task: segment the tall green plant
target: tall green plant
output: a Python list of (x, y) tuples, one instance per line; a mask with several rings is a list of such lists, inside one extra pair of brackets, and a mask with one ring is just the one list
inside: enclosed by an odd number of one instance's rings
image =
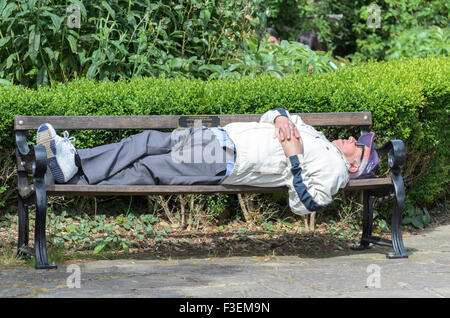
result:
[(373, 0), (336, 1), (332, 0), (313, 1), (306, 0), (269, 0), (264, 3), (267, 7), (268, 25), (274, 28), (282, 35), (283, 39), (294, 41), (301, 32), (308, 31), (315, 31), (320, 39), (322, 49), (332, 51), (335, 56), (345, 56), (355, 52), (356, 48), (356, 40), (360, 34), (353, 31), (353, 26), (358, 23), (360, 19), (358, 11), (361, 7), (370, 4)]
[(260, 75), (269, 75), (279, 77), (289, 74), (304, 73), (313, 73), (311, 74), (324, 73), (339, 69), (333, 62), (330, 53), (318, 52), (312, 51), (309, 47), (297, 42), (284, 40), (278, 45), (268, 42), (268, 34), (266, 37), (262, 39), (257, 36), (250, 36), (245, 42), (245, 50), (238, 54), (236, 58), (226, 61), (221, 65), (205, 65), (199, 69), (209, 72), (209, 79), (238, 78), (248, 77), (253, 78)]
[(445, 29), (435, 26), (426, 29), (419, 27), (414, 28), (401, 33), (395, 37), (395, 41), (392, 41), (389, 49), (386, 53), (386, 59), (388, 60), (397, 58), (418, 57), (425, 57), (429, 55), (441, 55), (448, 56), (450, 52), (450, 28)]
[[(389, 55), (388, 51), (399, 45), (399, 39), (406, 48), (403, 50), (396, 50), (406, 56), (423, 56), (419, 55), (411, 55), (407, 48), (414, 48), (415, 35), (422, 32), (417, 30), (425, 30), (427, 33), (426, 37), (431, 37), (436, 40), (436, 30), (433, 26), (441, 28), (444, 34), (448, 33), (449, 2), (444, 0), (433, 0), (429, 1), (417, 0), (382, 0), (378, 1), (368, 0), (341, 1), (327, 0), (317, 1), (303, 0), (269, 0), (264, 3), (267, 9), (268, 25), (274, 28), (282, 35), (283, 39), (295, 40), (299, 33), (313, 29), (318, 35), (320, 40), (336, 56), (343, 56), (352, 55), (354, 60), (385, 59)], [(441, 45), (432, 41), (430, 51), (436, 50)], [(427, 43), (419, 37), (417, 45), (421, 48)], [(404, 38), (409, 36), (411, 40)]]
[[(424, 54), (414, 54), (417, 49), (422, 51), (428, 49), (423, 47), (429, 44), (434, 45), (434, 43), (426, 43), (425, 39), (421, 38), (418, 29), (426, 32), (425, 37), (431, 37), (439, 42), (435, 27), (443, 28), (443, 33), (448, 33), (448, 22), (450, 5), (449, 1), (441, 0), (424, 1), (420, 0), (385, 0), (376, 2), (380, 7), (379, 18), (379, 27), (373, 27), (367, 24), (367, 20), (373, 12), (369, 10), (367, 6), (363, 6), (357, 11), (360, 17), (360, 21), (353, 26), (354, 32), (358, 32), (357, 47), (357, 52), (353, 59), (363, 60), (374, 59), (381, 60), (393, 57), (394, 50), (401, 55), (418, 57)], [(399, 48), (399, 45), (404, 45), (404, 48)], [(435, 50), (431, 46), (430, 51)]]
[[(244, 36), (252, 29), (259, 29), (260, 21), (257, 17), (261, 0), (232, 1), (220, 0), (161, 0), (157, 2), (150, 0), (83, 1), (79, 0), (0, 0), (0, 78), (9, 82), (32, 87), (67, 81), (77, 77), (85, 76), (90, 78), (115, 80), (121, 78), (131, 78), (135, 76), (157, 76), (161, 75), (195, 77), (204, 75), (197, 70), (201, 65), (218, 64), (232, 57), (242, 49)], [(79, 25), (72, 20), (76, 19), (79, 13)]]

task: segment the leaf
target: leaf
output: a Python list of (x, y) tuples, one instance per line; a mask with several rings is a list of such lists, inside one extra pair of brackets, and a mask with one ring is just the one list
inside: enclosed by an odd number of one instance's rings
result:
[(48, 80), (47, 71), (45, 67), (43, 66), (39, 71), (37, 75), (37, 85), (40, 86), (47, 86), (48, 84)]
[(105, 54), (100, 50), (102, 49), (99, 49), (95, 50), (92, 54), (92, 56), (93, 60), (97, 62), (102, 61), (106, 58)]
[(51, 61), (55, 61), (56, 60), (55, 55), (51, 48), (47, 47), (45, 47), (44, 50), (47, 54), (49, 58)]
[(54, 27), (55, 27), (55, 31), (58, 32), (60, 29), (63, 19), (55, 14), (48, 12), (44, 12), (46, 13), (42, 15), (45, 15), (50, 16), (51, 19)]
[(124, 242), (122, 242), (122, 247), (127, 255), (128, 253), (129, 255), (129, 249), (128, 245)]
[(77, 51), (77, 40), (71, 35), (69, 35), (68, 34), (67, 39), (71, 48), (71, 51), (74, 53), (78, 52)]
[(96, 76), (98, 68), (101, 64), (101, 62), (96, 62), (90, 66), (88, 70), (87, 75), (88, 79), (92, 79)]
[[(12, 83), (8, 80), (4, 79), (0, 79), (0, 85), (12, 86)], [(1, 190), (0, 192), (1, 194)]]
[(78, 0), (71, 0), (71, 2), (79, 7), (82, 14), (83, 15), (86, 17), (87, 16), (86, 9), (82, 2)]
[(39, 30), (34, 29), (30, 32), (29, 45), (29, 49), (28, 51), (31, 59), (35, 64), (36, 62), (37, 56), (39, 52), (40, 40), (40, 34)]
[(404, 216), (406, 217), (403, 217), (402, 222), (403, 225), (411, 224), (412, 222), (412, 217), (408, 216)]
[(35, 6), (35, 1), (37, 0), (28, 0), (28, 8), (31, 12), (33, 10)]
[(103, 243), (98, 245), (97, 245), (94, 249), (93, 253), (96, 254), (100, 252), (105, 248), (106, 244), (107, 243)]
[(424, 210), (424, 215), (422, 217), (422, 221), (424, 225), (426, 225), (430, 223), (431, 219), (430, 215), (427, 209), (425, 207)]
[(11, 37), (7, 36), (1, 39), (0, 40), (0, 47), (4, 46), (9, 40), (10, 38)]
[(115, 40), (112, 40), (111, 42), (120, 52), (122, 54), (125, 56), (129, 55), (128, 54), (128, 52), (120, 42)]
[(0, 13), (2, 13), (7, 3), (7, 0), (4, 0), (0, 1)]
[(17, 9), (17, 5), (14, 3), (9, 3), (3, 11), (2, 14), (2, 18), (6, 20), (15, 9)]
[(209, 10), (205, 9), (204, 12), (205, 20), (206, 18), (205, 22), (208, 22), (209, 21), (211, 16), (211, 12)]
[(412, 225), (417, 228), (422, 229), (423, 229), (423, 224), (421, 218), (422, 217), (415, 217), (413, 218), (412, 219)]
[(171, 33), (170, 36), (174, 38), (183, 38), (184, 32), (182, 31), (175, 31)]
[(171, 59), (169, 62), (170, 67), (173, 68), (179, 68), (181, 67), (183, 62), (181, 58), (174, 58), (176, 59)]
[(203, 65), (198, 69), (199, 71), (206, 70), (213, 72), (223, 73), (222, 72), (224, 71), (222, 66), (218, 65), (214, 65), (210, 64), (211, 65)]
[(106, 1), (102, 1), (102, 5), (108, 12), (112, 17), (114, 20), (115, 18), (115, 12)]

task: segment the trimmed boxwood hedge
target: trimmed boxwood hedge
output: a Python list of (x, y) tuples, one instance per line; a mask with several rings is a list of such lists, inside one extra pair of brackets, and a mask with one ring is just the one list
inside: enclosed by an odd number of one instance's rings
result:
[[(279, 79), (267, 76), (236, 81), (222, 80), (207, 81), (197, 80), (154, 78), (138, 78), (113, 82), (101, 82), (79, 79), (50, 88), (34, 90), (16, 86), (0, 86), (0, 133), (1, 141), (0, 152), (7, 155), (0, 156), (2, 165), (13, 162), (14, 150), (12, 123), (14, 115), (142, 115), (165, 114), (219, 114), (262, 113), (271, 108), (283, 107), (292, 112), (328, 112), (369, 111), (373, 112), (373, 130), (377, 133), (376, 142), (380, 144), (391, 138), (403, 139), (407, 148), (407, 161), (404, 174), (409, 198), (415, 205), (424, 206), (446, 195), (449, 178), (448, 161), (449, 137), (448, 133), (450, 85), (450, 67), (449, 58), (439, 57), (366, 63), (356, 67), (341, 69), (337, 72), (317, 75), (305, 74), (290, 75)], [(77, 147), (88, 147), (108, 142), (114, 137), (114, 133), (102, 131), (77, 132)], [(326, 130), (330, 139), (357, 131), (341, 130)], [(13, 180), (8, 180), (9, 191), (14, 190)], [(5, 199), (0, 195), (0, 202)]]

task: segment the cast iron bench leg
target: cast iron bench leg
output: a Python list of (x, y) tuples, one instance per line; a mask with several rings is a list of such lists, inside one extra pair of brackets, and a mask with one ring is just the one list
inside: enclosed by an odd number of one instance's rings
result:
[[(372, 236), (373, 217), (372, 196), (369, 190), (364, 190), (364, 204), (363, 227), (363, 232), (361, 241), (359, 246), (352, 247), (356, 250), (361, 250), (370, 248), (369, 244), (371, 243), (379, 245), (392, 247), (394, 249), (394, 253), (387, 254), (387, 258), (406, 258), (408, 257), (403, 244), (401, 227), (403, 206), (405, 198), (405, 190), (400, 168), (404, 164), (405, 158), (405, 153), (403, 141), (398, 140), (392, 140), (382, 147), (377, 149), (380, 153), (389, 152), (389, 159), (390, 173), (394, 188), (395, 198), (391, 223), (391, 240), (387, 240), (379, 237)], [(373, 192), (378, 195), (383, 194), (383, 191), (379, 193)]]
[(48, 264), (46, 244), (46, 216), (47, 202), (46, 187), (44, 177), (47, 168), (46, 161), (46, 152), (44, 147), (40, 146), (34, 146), (35, 157), (34, 170), (35, 203), (36, 207), (35, 232), (35, 247), (36, 269), (53, 269), (58, 267), (54, 263)]
[(28, 184), (28, 173), (19, 170), (18, 175), (18, 185), (19, 189), (18, 198), (18, 246), (17, 253), (18, 257), (23, 257), (23, 256), (31, 258), (35, 254), (33, 249), (28, 246), (29, 242), (29, 211), (28, 207), (34, 204), (34, 193), (32, 189)]
[(28, 206), (25, 205), (22, 198), (19, 195), (18, 202), (18, 252), (21, 253), (21, 250), (27, 247), (28, 247), (29, 237), (29, 221)]
[(391, 225), (391, 231), (392, 243), (394, 252), (387, 255), (388, 258), (407, 258), (408, 256), (403, 245), (401, 225), (402, 219), (402, 214), (405, 197), (405, 192), (403, 180), (399, 168), (395, 169), (392, 169), (390, 173), (394, 185), (395, 193), (395, 199), (392, 218)]
[[(28, 207), (33, 204), (32, 190), (28, 183), (28, 173), (25, 171), (18, 171), (17, 174), (18, 196), (18, 246), (17, 253), (18, 257), (26, 256), (30, 257), (34, 255), (34, 252), (28, 247), (29, 241), (29, 218)], [(16, 158), (29, 156), (30, 150), (27, 143), (25, 131), (15, 131), (16, 145)], [(25, 165), (25, 161), (23, 161), (23, 166)]]
[(363, 190), (363, 209), (364, 207), (363, 216), (363, 231), (361, 240), (359, 245), (351, 247), (354, 250), (362, 250), (371, 248), (370, 243), (370, 239), (372, 235), (373, 212), (373, 198), (368, 190)]

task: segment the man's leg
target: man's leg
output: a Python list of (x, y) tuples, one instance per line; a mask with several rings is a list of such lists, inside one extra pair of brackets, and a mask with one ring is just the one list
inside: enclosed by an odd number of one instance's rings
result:
[(101, 181), (109, 178), (118, 172), (134, 163), (140, 158), (144, 156), (165, 154), (169, 153), (172, 146), (171, 137), (171, 132), (167, 133), (154, 130), (149, 130), (123, 139), (119, 142), (86, 149), (81, 149), (77, 150), (80, 160), (82, 170), (87, 179), (90, 184), (95, 184)]
[(170, 154), (164, 154), (160, 155), (143, 157), (131, 165), (123, 169), (114, 175), (97, 183), (99, 185), (183, 185), (206, 184), (218, 184), (226, 170), (226, 164), (209, 163), (194, 163), (174, 162)]
[[(79, 151), (82, 168), (88, 180), (74, 178), (70, 183), (85, 184), (120, 185), (129, 185), (134, 184), (147, 185), (160, 184), (169, 185), (182, 184), (186, 185), (195, 184), (216, 184), (220, 181), (226, 170), (225, 160), (226, 156), (225, 150), (221, 148), (215, 136), (207, 130), (189, 128), (171, 137), (172, 133), (161, 133), (157, 131), (149, 131), (132, 136), (131, 140), (125, 139), (118, 143)], [(146, 152), (141, 150), (147, 148)]]
[[(224, 159), (226, 156), (225, 150), (221, 147), (214, 135), (206, 130), (190, 128), (180, 134), (171, 137), (171, 148), (167, 151), (149, 151), (149, 154), (142, 155), (127, 166), (95, 183), (102, 185), (129, 185), (134, 184), (146, 185), (160, 184), (169, 185), (218, 184), (226, 170), (226, 164)], [(94, 184), (88, 174), (89, 184)], [(93, 166), (88, 168), (93, 170)], [(113, 171), (117, 171), (116, 166)], [(115, 146), (119, 148), (119, 144)]]

